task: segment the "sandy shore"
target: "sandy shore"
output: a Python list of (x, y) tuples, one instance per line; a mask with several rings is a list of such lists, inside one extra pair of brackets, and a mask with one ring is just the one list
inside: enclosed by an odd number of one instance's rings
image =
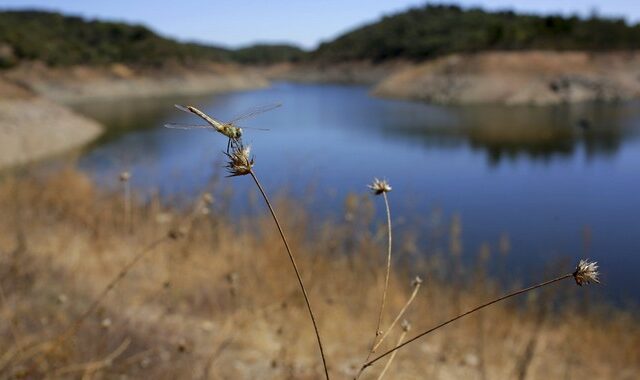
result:
[(288, 64), (275, 65), (265, 71), (265, 75), (269, 78), (276, 80), (283, 80), (304, 83), (328, 83), (351, 84), (373, 86), (382, 81), (394, 72), (398, 72), (407, 68), (412, 67), (411, 63), (399, 61), (379, 64), (374, 64), (370, 62), (355, 62), (332, 64), (324, 64), (320, 63), (308, 64), (300, 64), (296, 65)]
[(119, 98), (141, 98), (172, 95), (191, 95), (208, 94), (265, 87), (269, 82), (257, 71), (230, 65), (211, 65), (193, 70), (177, 68), (167, 71), (152, 71), (141, 73), (122, 65), (99, 69), (84, 67), (76, 67), (68, 69), (52, 69), (33, 63), (0, 74), (0, 168), (7, 167), (44, 158), (84, 144), (98, 136), (102, 129), (97, 123), (70, 110), (64, 104)]
[(59, 153), (92, 140), (100, 134), (102, 129), (98, 123), (74, 113), (65, 107), (43, 98), (36, 97), (29, 99), (0, 99), (0, 168), (21, 164), (43, 158), (47, 156)]
[(544, 105), (593, 101), (602, 101), (606, 102), (626, 100), (640, 97), (640, 53), (606, 53), (592, 54), (581, 52), (535, 52), (498, 52), (473, 55), (454, 55), (416, 65), (393, 73), (376, 85), (373, 91), (375, 95), (445, 104), (527, 104)]
[(7, 79), (27, 87), (37, 94), (61, 103), (71, 103), (101, 100), (105, 99), (155, 97), (170, 95), (198, 95), (259, 88), (268, 86), (269, 82), (256, 70), (235, 65), (217, 64), (210, 64), (191, 69), (178, 67), (159, 70), (136, 70), (123, 65), (115, 65), (105, 68), (92, 68), (83, 66), (61, 69), (52, 69), (37, 64), (23, 65), (4, 74)]
[(392, 98), (406, 99), (441, 104), (495, 104), (518, 105), (525, 104), (546, 105), (595, 101), (617, 101), (640, 98), (640, 52), (624, 52), (602, 53), (530, 51), (526, 52), (494, 52), (452, 55), (419, 63), (399, 62), (377, 65), (365, 62), (345, 63), (334, 66), (310, 65), (274, 70), (272, 75), (277, 78), (305, 82), (357, 83), (371, 85), (373, 95)]

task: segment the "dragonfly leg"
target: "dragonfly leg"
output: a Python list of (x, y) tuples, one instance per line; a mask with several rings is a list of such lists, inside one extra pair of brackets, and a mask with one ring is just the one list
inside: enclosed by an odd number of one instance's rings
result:
[(228, 154), (231, 147), (231, 140), (229, 137), (227, 147), (226, 151), (227, 153)]

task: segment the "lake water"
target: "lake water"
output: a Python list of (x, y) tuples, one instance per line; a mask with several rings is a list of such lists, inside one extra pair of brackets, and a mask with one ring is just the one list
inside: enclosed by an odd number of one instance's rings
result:
[[(604, 285), (594, 292), (616, 301), (640, 298), (635, 278), (640, 262), (640, 101), (614, 105), (592, 104), (550, 107), (444, 107), (369, 97), (365, 87), (277, 83), (269, 89), (204, 97), (113, 102), (79, 106), (79, 110), (108, 125), (109, 133), (86, 149), (78, 165), (107, 187), (115, 185), (118, 172), (129, 169), (133, 174), (133, 184), (142, 191), (156, 190), (169, 199), (178, 194), (193, 195), (205, 189), (214, 173), (220, 173), (226, 141), (222, 135), (199, 130), (185, 131), (161, 128), (166, 121), (197, 123), (196, 118), (172, 108), (172, 103), (190, 103), (223, 120), (258, 105), (282, 101), (283, 107), (261, 115), (242, 125), (271, 129), (267, 132), (245, 130), (245, 141), (251, 144), (256, 157), (256, 169), (270, 192), (286, 187), (292, 194), (302, 196), (314, 188), (313, 208), (338, 215), (348, 192), (366, 193), (366, 185), (375, 177), (388, 179), (394, 188), (390, 196), (394, 217), (400, 228), (408, 227), (409, 221), (423, 221), (417, 232), (440, 224), (446, 229), (453, 214), (461, 215), (465, 256), (475, 257), (482, 243), (488, 243), (495, 255), (500, 237), (507, 234), (512, 248), (506, 260), (511, 272), (526, 274), (530, 268), (538, 268), (561, 257), (573, 262), (584, 255), (601, 263)], [(248, 191), (250, 183), (246, 178), (229, 178), (237, 194)]]

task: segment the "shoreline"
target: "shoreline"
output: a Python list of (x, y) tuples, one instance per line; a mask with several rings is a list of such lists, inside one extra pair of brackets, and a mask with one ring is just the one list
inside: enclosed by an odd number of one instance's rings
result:
[(69, 107), (75, 104), (98, 101), (186, 95), (201, 95), (264, 88), (270, 84), (257, 70), (228, 65), (209, 65), (193, 70), (178, 68), (166, 71), (154, 71), (146, 73), (139, 73), (123, 65), (114, 65), (108, 68), (75, 67), (64, 69), (51, 69), (39, 64), (26, 64), (17, 68), (0, 73), (0, 157), (0, 170), (50, 157), (83, 145), (100, 136), (105, 130), (98, 122), (75, 112)]
[(107, 67), (94, 67), (80, 66), (65, 68), (49, 68), (37, 63), (23, 65), (4, 73), (4, 78), (20, 85), (40, 96), (65, 104), (99, 100), (124, 99), (178, 95), (193, 95), (212, 94), (233, 91), (254, 89), (267, 87), (269, 83), (259, 70), (253, 68), (227, 64), (208, 64), (192, 68), (172, 67), (165, 69), (152, 69), (138, 70), (118, 63)]
[(83, 66), (64, 68), (51, 68), (39, 63), (27, 63), (0, 73), (0, 160), (0, 169), (44, 158), (87, 143), (101, 134), (102, 128), (98, 123), (76, 113), (66, 106), (85, 102), (170, 96), (213, 94), (269, 87), (271, 79), (305, 83), (331, 83), (368, 85), (372, 96), (446, 105), (555, 105), (594, 102), (617, 102), (640, 98), (640, 51), (598, 53), (537, 51), (510, 52), (498, 51), (472, 54), (455, 54), (421, 62), (393, 61), (376, 64), (369, 62), (279, 64), (262, 67), (209, 63), (190, 68), (173, 66), (162, 69), (137, 69), (119, 64), (99, 68)]
[(371, 95), (385, 98), (410, 100), (433, 104), (450, 105), (552, 105), (594, 102), (617, 102), (640, 98), (640, 51), (601, 52), (561, 51), (535, 51), (500, 51), (449, 55), (421, 62), (398, 61), (375, 64), (368, 62), (354, 62), (331, 65), (312, 64), (275, 68), (269, 73), (270, 77), (298, 82), (363, 84), (371, 85)]

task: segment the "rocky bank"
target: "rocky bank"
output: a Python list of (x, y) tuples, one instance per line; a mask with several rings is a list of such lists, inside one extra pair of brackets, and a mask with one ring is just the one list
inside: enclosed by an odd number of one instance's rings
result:
[(231, 65), (212, 64), (191, 69), (176, 67), (167, 69), (138, 71), (123, 65), (115, 65), (105, 68), (77, 67), (56, 69), (32, 62), (0, 73), (0, 169), (40, 159), (86, 143), (99, 135), (102, 127), (97, 123), (70, 110), (63, 104), (98, 101), (105, 99), (207, 94), (265, 87), (268, 83), (264, 76), (252, 69)]
[(396, 98), (443, 104), (495, 104), (518, 105), (524, 104), (545, 105), (594, 101), (621, 101), (640, 97), (640, 52), (603, 52), (599, 53), (573, 52), (529, 51), (525, 52), (488, 52), (472, 54), (455, 54), (423, 62), (397, 62), (378, 65), (366, 62), (345, 63), (333, 66), (305, 65), (272, 72), (275, 78), (307, 82), (328, 82), (368, 84), (372, 86), (372, 94), (383, 97)]
[(374, 87), (373, 93), (380, 96), (410, 99), (443, 104), (477, 104), (486, 103), (543, 105), (592, 101), (619, 101), (640, 97), (640, 54), (634, 52), (620, 53), (548, 52), (498, 52), (464, 55), (454, 55), (415, 65), (392, 73)]

